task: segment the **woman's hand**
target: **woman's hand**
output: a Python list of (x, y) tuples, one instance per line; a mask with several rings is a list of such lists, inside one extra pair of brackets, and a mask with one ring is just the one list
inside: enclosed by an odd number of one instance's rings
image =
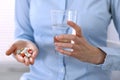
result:
[[(13, 54), (17, 61), (23, 63), (27, 66), (32, 65), (30, 64), (34, 64), (34, 61), (38, 53), (38, 49), (35, 44), (30, 41), (24, 40), (19, 40), (15, 42), (11, 45), (11, 47), (6, 51), (6, 55), (10, 55)], [(20, 56), (22, 55), (17, 54), (17, 50), (20, 50), (24, 48), (30, 48), (32, 50), (32, 54), (29, 58), (25, 56), (26, 57)]]
[[(105, 58), (106, 54), (98, 48), (95, 47), (89, 44), (86, 40), (82, 34), (81, 28), (76, 24), (70, 21), (68, 21), (68, 25), (69, 25), (74, 29), (75, 29), (76, 34), (74, 35), (70, 34), (60, 35), (55, 37), (57, 40), (57, 42), (55, 42), (56, 50), (60, 52), (62, 54), (63, 54), (74, 57), (82, 61), (95, 64), (99, 64), (103, 63)], [(63, 48), (68, 48), (72, 49), (72, 51), (66, 50)], [(71, 43), (72, 40), (74, 43)], [(65, 41), (67, 42), (64, 42)]]

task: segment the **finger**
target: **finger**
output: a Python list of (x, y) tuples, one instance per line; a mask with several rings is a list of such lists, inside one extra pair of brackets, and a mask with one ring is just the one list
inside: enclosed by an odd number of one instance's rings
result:
[(81, 28), (75, 23), (71, 21), (68, 21), (67, 24), (70, 25), (74, 30), (75, 28), (76, 34), (76, 36), (81, 37), (82, 37), (82, 35)]
[(16, 48), (13, 44), (6, 52), (6, 55), (10, 55), (15, 52)]
[[(68, 34), (66, 35), (60, 35), (56, 36), (56, 39), (60, 40), (64, 40), (69, 41), (66, 43), (70, 42), (68, 43), (72, 43), (76, 42), (77, 43), (79, 39), (80, 38), (74, 35)], [(54, 42), (57, 43), (59, 42)]]
[(67, 48), (74, 49), (75, 47), (75, 45), (74, 44), (66, 43), (55, 43), (55, 46), (58, 47)]
[(61, 48), (56, 48), (56, 50), (62, 54), (66, 55), (71, 56), (73, 55), (71, 50), (65, 50)]
[(31, 56), (29, 59), (31, 65), (35, 64), (34, 63), (35, 58), (34, 60)]
[(24, 63), (25, 62), (24, 58), (20, 55), (17, 54), (15, 55), (14, 56), (18, 62)]
[(34, 61), (38, 53), (37, 49), (35, 49), (32, 53), (31, 57), (29, 58), (30, 62), (30, 64), (34, 64)]
[(28, 57), (24, 57), (25, 62), (23, 63), (27, 66), (29, 66), (30, 62)]
[(35, 59), (38, 53), (38, 50), (36, 48), (33, 52), (31, 57), (34, 59)]
[(71, 42), (71, 40), (61, 39), (58, 40), (57, 37), (56, 35), (54, 39), (56, 40), (53, 42), (58, 42), (69, 43)]

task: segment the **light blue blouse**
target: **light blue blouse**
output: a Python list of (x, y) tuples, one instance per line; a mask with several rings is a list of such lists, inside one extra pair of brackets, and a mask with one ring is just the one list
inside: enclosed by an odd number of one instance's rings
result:
[[(110, 80), (110, 74), (112, 70), (120, 70), (120, 48), (115, 48), (107, 47), (107, 30), (111, 20), (112, 18), (114, 22), (119, 35), (120, 35), (120, 0), (16, 0), (15, 13), (16, 20), (15, 33), (15, 38), (18, 39), (25, 39), (33, 41), (38, 47), (40, 51), (40, 52), (37, 57), (34, 64), (30, 66), (30, 71), (29, 73), (25, 73), (21, 78), (21, 80)], [(99, 65), (92, 64), (83, 62), (72, 57), (68, 56), (63, 56), (56, 53), (55, 54), (55, 49), (54, 47), (52, 30), (51, 26), (51, 22), (50, 11), (53, 9), (59, 9), (63, 10), (68, 9), (73, 9), (78, 11), (77, 24), (81, 26), (82, 32), (87, 41), (92, 45), (98, 47), (105, 52), (106, 52), (107, 55), (104, 63)]]

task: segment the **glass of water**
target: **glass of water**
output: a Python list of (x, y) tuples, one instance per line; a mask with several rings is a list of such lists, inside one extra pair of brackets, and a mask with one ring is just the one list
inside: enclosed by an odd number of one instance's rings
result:
[(67, 23), (67, 21), (72, 21), (76, 23), (77, 19), (77, 11), (75, 10), (51, 10), (51, 16), (52, 26), (52, 30), (54, 37), (54, 42), (57, 41), (55, 38), (56, 35), (67, 34), (73, 34), (75, 32), (74, 29), (71, 28)]

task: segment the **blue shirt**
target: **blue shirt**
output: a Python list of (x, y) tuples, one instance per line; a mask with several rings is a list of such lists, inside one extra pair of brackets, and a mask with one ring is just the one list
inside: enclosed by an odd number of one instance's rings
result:
[[(112, 18), (114, 22), (119, 35), (120, 35), (120, 0), (16, 0), (16, 9), (15, 11), (16, 15), (15, 38), (18, 39), (24, 39), (29, 40), (35, 43), (38, 47), (40, 51), (35, 61), (34, 65), (30, 66), (30, 72), (26, 73), (22, 76), (22, 80), (110, 80), (110, 74), (112, 70), (120, 70), (120, 49), (118, 48), (111, 47), (107, 47), (107, 30), (111, 20)], [(97, 65), (83, 62), (72, 57), (68, 56), (63, 56), (55, 53), (55, 50), (53, 40), (52, 30), (51, 26), (51, 22), (50, 11), (53, 9), (59, 9), (63, 10), (68, 9), (73, 9), (78, 11), (77, 24), (81, 26), (82, 32), (87, 41), (92, 45), (93, 45), (99, 48), (104, 51), (107, 55), (103, 64)]]

